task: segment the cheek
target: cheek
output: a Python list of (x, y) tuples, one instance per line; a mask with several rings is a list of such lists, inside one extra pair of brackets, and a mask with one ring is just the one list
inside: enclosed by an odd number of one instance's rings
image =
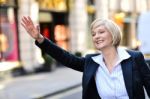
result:
[(114, 37), (110, 36), (110, 41), (113, 42), (113, 38)]
[(95, 40), (93, 36), (92, 39), (93, 43)]
[(113, 39), (111, 38), (107, 41), (112, 45), (113, 43)]
[(112, 35), (108, 34), (110, 35), (107, 35), (108, 41), (113, 42), (113, 38)]
[(106, 42), (107, 40), (107, 42), (112, 44), (113, 41), (112, 38), (107, 38)]

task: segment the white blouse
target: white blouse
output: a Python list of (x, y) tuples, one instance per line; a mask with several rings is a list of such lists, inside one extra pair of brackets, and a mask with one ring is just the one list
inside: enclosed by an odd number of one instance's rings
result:
[(124, 80), (120, 62), (122, 61), (129, 58), (130, 56), (126, 51), (125, 49), (119, 48), (116, 50), (118, 51), (119, 59), (115, 66), (114, 67), (111, 73), (110, 74), (103, 60), (103, 58), (102, 54), (101, 54), (97, 56), (92, 57), (92, 58), (95, 62), (99, 64), (98, 70), (97, 70), (95, 78), (97, 90), (98, 90), (98, 93), (101, 98), (102, 99), (129, 99), (129, 97), (127, 93), (127, 89), (126, 91)]

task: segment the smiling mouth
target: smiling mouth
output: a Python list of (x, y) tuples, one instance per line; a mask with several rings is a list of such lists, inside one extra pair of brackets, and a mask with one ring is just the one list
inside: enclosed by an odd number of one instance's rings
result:
[(96, 44), (102, 43), (104, 41), (102, 40), (98, 41), (96, 41)]

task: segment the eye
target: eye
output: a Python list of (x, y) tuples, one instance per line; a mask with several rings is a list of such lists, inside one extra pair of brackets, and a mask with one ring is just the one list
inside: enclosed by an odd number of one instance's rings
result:
[(105, 32), (106, 31), (98, 31), (99, 34), (101, 34)]
[(97, 34), (93, 32), (92, 35), (93, 36), (95, 36)]

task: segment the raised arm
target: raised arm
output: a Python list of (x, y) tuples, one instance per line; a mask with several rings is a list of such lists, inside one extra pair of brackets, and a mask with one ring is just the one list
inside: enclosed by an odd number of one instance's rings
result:
[(53, 58), (61, 63), (66, 66), (70, 68), (74, 69), (78, 71), (83, 71), (84, 66), (85, 62), (85, 58), (77, 57), (74, 55), (66, 51), (59, 47), (55, 44), (41, 35), (40, 33), (40, 29), (38, 25), (37, 27), (35, 26), (34, 25), (30, 17), (24, 17), (22, 18), (22, 22), (21, 24), (32, 38), (36, 40), (36, 44), (40, 49), (48, 54), (53, 57)]

